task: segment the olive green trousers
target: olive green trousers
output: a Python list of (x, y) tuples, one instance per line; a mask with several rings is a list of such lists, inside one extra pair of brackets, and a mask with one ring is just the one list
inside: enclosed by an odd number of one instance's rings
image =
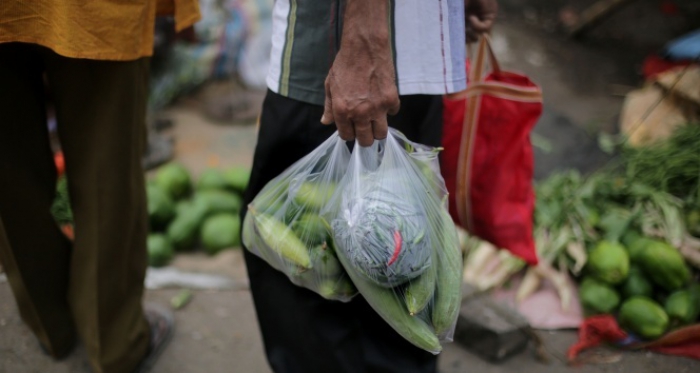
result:
[[(85, 346), (96, 373), (129, 373), (144, 357), (148, 349), (150, 333), (142, 308), (143, 282), (147, 263), (145, 243), (148, 229), (142, 160), (145, 143), (145, 117), (149, 67), (147, 58), (125, 62), (85, 60), (62, 57), (45, 48), (29, 44), (0, 43), (0, 258), (23, 320), (53, 357), (60, 358), (70, 352), (79, 336)], [(56, 171), (50, 146), (47, 122), (45, 78), (55, 107), (58, 132), (64, 156), (75, 223), (75, 242), (71, 242), (64, 237), (49, 213), (56, 187)]]

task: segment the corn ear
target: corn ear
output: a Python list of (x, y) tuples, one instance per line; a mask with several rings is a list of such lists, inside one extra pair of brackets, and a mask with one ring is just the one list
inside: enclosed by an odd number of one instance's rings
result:
[(249, 213), (253, 214), (255, 223), (260, 236), (268, 247), (276, 252), (287, 260), (305, 269), (312, 268), (309, 252), (306, 246), (294, 233), (288, 226), (269, 215), (260, 213), (256, 213), (254, 209), (250, 209)]

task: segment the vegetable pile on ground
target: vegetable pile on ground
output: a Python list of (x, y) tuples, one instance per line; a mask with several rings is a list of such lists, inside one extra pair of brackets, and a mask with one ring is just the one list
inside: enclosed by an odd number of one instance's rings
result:
[[(191, 251), (201, 247), (206, 253), (213, 255), (225, 249), (238, 247), (241, 243), (240, 233), (241, 225), (239, 214), (243, 204), (242, 194), (246, 187), (250, 174), (250, 169), (237, 167), (226, 170), (210, 168), (202, 172), (195, 184), (190, 174), (185, 167), (177, 163), (169, 163), (157, 169), (153, 178), (147, 181), (146, 187), (150, 232), (147, 242), (149, 266), (166, 266), (178, 251)], [(59, 180), (57, 194), (52, 210), (55, 220), (64, 227), (69, 227), (72, 222), (72, 215), (68, 198), (66, 177), (62, 176)]]
[(475, 278), (473, 272), (465, 269), (465, 276), (483, 290), (499, 286), (524, 269), (525, 275), (516, 296), (521, 302), (538, 289), (542, 278), (550, 279), (559, 292), (562, 308), (566, 310), (572, 299), (566, 283), (572, 274), (579, 283), (579, 296), (587, 314), (606, 313), (615, 314), (625, 329), (643, 338), (656, 338), (673, 328), (698, 321), (700, 310), (700, 286), (697, 282), (700, 265), (700, 177), (700, 125), (689, 125), (678, 129), (669, 140), (640, 148), (623, 148), (617, 162), (584, 178), (574, 171), (556, 173), (537, 185), (537, 202), (535, 214), (535, 234), (540, 265), (526, 268), (524, 263), (504, 252), (480, 244), (468, 254), (466, 268), (490, 268), (485, 275)]
[(247, 184), (250, 173), (248, 168), (236, 167), (225, 171), (215, 168), (209, 168), (203, 171), (196, 183), (192, 182), (190, 175), (182, 165), (170, 162), (157, 170), (154, 178), (147, 183), (148, 209), (151, 227), (150, 243), (156, 242), (158, 245), (149, 246), (149, 257), (152, 265), (156, 266), (167, 262), (168, 257), (175, 251), (188, 251), (197, 248), (199, 244), (208, 254), (213, 255), (225, 249), (240, 246), (241, 241), (240, 236), (241, 224), (239, 214), (243, 204), (242, 194)]

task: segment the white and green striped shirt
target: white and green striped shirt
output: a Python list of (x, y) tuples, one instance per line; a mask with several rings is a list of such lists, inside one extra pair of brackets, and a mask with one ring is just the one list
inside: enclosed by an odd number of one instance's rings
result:
[[(466, 88), (464, 0), (392, 0), (392, 43), (399, 91), (400, 95), (419, 94), (441, 94), (457, 92)], [(345, 0), (276, 0), (273, 10), (272, 43), (270, 66), (267, 78), (268, 87), (273, 91), (287, 97), (314, 104), (324, 105), (324, 82), (339, 47)]]

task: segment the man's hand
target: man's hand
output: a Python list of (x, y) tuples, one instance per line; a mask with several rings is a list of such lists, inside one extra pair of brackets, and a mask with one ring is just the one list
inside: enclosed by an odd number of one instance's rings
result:
[(366, 0), (348, 0), (345, 12), (341, 47), (325, 82), (325, 107), (321, 122), (325, 124), (335, 123), (342, 139), (349, 141), (355, 139), (362, 146), (370, 146), (375, 139), (384, 139), (388, 133), (387, 115), (396, 115), (400, 106), (389, 36), (388, 13), (388, 1)]
[(465, 8), (466, 34), (467, 42), (471, 43), (477, 41), (480, 35), (489, 31), (492, 27), (495, 21), (496, 16), (498, 12), (498, 5), (496, 0), (465, 0)]

